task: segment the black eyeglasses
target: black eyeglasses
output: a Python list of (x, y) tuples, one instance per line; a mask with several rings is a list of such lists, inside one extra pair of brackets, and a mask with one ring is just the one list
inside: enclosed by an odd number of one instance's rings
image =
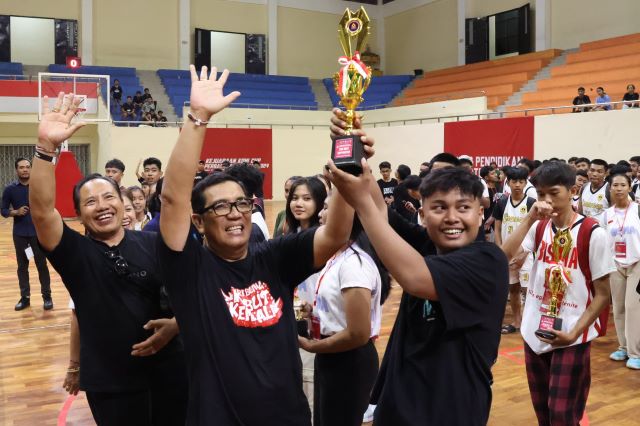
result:
[(117, 249), (106, 251), (105, 254), (110, 260), (114, 261), (114, 269), (117, 275), (120, 276), (128, 275), (130, 273), (129, 266), (126, 260), (120, 253)]
[(253, 200), (247, 198), (243, 198), (232, 202), (222, 201), (214, 203), (214, 204), (204, 208), (199, 214), (203, 214), (209, 211), (213, 211), (216, 216), (221, 216), (230, 214), (234, 206), (239, 213), (250, 213), (253, 209)]

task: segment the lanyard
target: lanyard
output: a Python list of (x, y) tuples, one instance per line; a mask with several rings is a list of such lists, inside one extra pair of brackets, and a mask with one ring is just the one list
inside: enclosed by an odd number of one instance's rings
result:
[(630, 202), (625, 211), (625, 213), (621, 225), (618, 219), (618, 215), (616, 214), (615, 213), (616, 221), (618, 224), (618, 233), (621, 237), (623, 234), (625, 221), (626, 221), (627, 214), (631, 206), (631, 204)]
[(334, 264), (336, 260), (336, 258), (338, 254), (334, 254), (334, 255), (327, 263), (321, 276), (319, 277), (318, 282), (316, 289), (313, 304), (314, 309), (316, 306), (319, 291), (323, 280), (326, 274)]

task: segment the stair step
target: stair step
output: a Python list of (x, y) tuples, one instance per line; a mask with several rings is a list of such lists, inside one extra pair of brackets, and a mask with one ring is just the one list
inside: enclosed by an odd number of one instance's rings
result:
[(164, 87), (162, 84), (160, 79), (156, 72), (151, 70), (137, 70), (137, 75), (141, 83), (144, 88), (149, 88), (155, 102), (157, 102), (157, 107), (156, 111), (162, 110), (168, 121), (171, 122), (180, 121), (174, 110)]

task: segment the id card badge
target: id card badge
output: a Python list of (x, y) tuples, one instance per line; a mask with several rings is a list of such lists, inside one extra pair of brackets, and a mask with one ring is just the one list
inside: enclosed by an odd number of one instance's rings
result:
[(623, 238), (619, 237), (617, 237), (614, 243), (615, 258), (618, 259), (625, 259), (626, 257), (626, 242)]
[(319, 340), (321, 339), (320, 326), (320, 318), (312, 314), (311, 317), (311, 338), (315, 340)]
[(30, 245), (25, 249), (25, 253), (26, 255), (28, 260), (30, 260), (34, 257), (34, 253), (32, 248)]

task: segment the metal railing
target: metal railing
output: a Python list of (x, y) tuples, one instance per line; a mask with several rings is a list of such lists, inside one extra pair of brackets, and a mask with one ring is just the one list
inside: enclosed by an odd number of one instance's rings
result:
[(394, 106), (403, 106), (427, 103), (438, 102), (452, 100), (458, 100), (468, 98), (481, 97), (486, 96), (486, 92), (483, 90), (476, 91), (466, 91), (454, 92), (443, 95), (429, 96), (418, 97), (397, 99)]

